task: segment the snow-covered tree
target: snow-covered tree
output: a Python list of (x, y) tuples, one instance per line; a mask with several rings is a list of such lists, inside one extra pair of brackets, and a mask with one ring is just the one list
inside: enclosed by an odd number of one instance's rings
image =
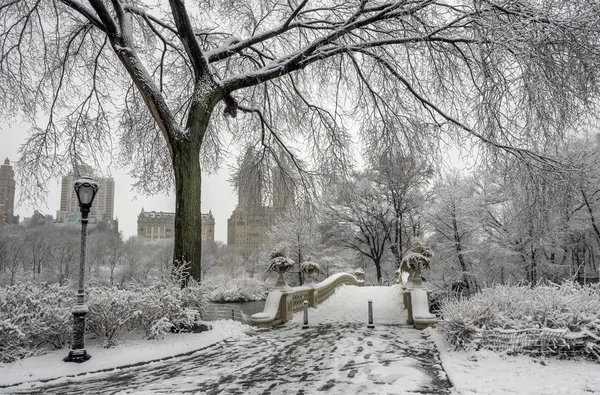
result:
[(80, 258), (81, 247), (80, 240), (80, 232), (78, 228), (58, 226), (50, 232), (49, 228), (41, 241), (49, 243), (46, 251), (47, 257), (45, 257), (51, 261), (47, 263), (56, 280), (61, 286), (75, 274), (78, 273)]
[(397, 268), (399, 268), (404, 252), (411, 248), (410, 238), (420, 236), (420, 223), (419, 218), (425, 199), (425, 188), (429, 179), (433, 174), (433, 167), (423, 158), (403, 155), (390, 151), (379, 155), (374, 159), (373, 174), (381, 192), (388, 200), (394, 212), (392, 220), (390, 236), (390, 248), (394, 256)]
[(280, 243), (284, 243), (289, 246), (289, 251), (290, 257), (296, 262), (300, 278), (300, 284), (302, 284), (300, 265), (309, 255), (316, 256), (321, 248), (321, 238), (314, 210), (310, 207), (301, 204), (290, 207), (284, 212), (277, 216), (274, 226), (267, 233), (267, 240), (265, 243), (265, 248), (271, 249)]
[(455, 274), (453, 280), (460, 283), (468, 293), (475, 291), (479, 286), (473, 271), (473, 263), (471, 255), (477, 240), (477, 232), (480, 227), (478, 217), (479, 203), (476, 196), (475, 184), (471, 178), (461, 175), (455, 171), (437, 182), (433, 189), (432, 203), (428, 211), (428, 222), (435, 232), (433, 239), (437, 243), (434, 248), (439, 254), (439, 258), (449, 264)]
[(330, 242), (339, 243), (346, 248), (351, 249), (370, 259), (375, 266), (377, 282), (382, 279), (381, 266), (389, 244), (394, 216), (394, 211), (392, 206), (380, 191), (371, 174), (367, 173), (355, 173), (348, 184), (338, 186), (330, 201), (326, 203), (324, 211), (324, 220), (327, 231), (326, 236)]
[(2, 266), (4, 274), (8, 270), (10, 277), (9, 284), (14, 285), (17, 278), (17, 274), (23, 266), (25, 259), (25, 244), (23, 239), (20, 235), (18, 226), (2, 227), (3, 251), (1, 258), (3, 263)]
[(551, 161), (524, 148), (535, 147), (543, 126), (544, 136), (561, 135), (571, 120), (594, 114), (592, 96), (598, 93), (598, 28), (600, 11), (594, 2), (571, 0), (545, 2), (500, 0), (460, 1), (359, 1), (259, 0), (201, 1), (190, 3), (174, 0), (158, 5), (129, 1), (39, 1), (13, 0), (0, 5), (0, 70), (0, 115), (23, 117), (35, 124), (40, 117), (44, 125), (33, 127), (21, 151), (20, 179), (40, 187), (66, 168), (67, 163), (77, 164), (111, 151), (113, 141), (121, 141), (123, 162), (130, 163), (139, 188), (147, 192), (174, 187), (176, 199), (174, 262), (192, 262), (191, 277), (201, 278), (201, 173), (219, 164), (229, 130), (235, 140), (261, 147), (266, 159), (281, 148), (294, 164), (303, 165), (289, 145), (302, 141), (319, 173), (330, 176), (348, 170), (352, 155), (348, 125), (360, 118), (363, 141), (370, 150), (399, 145), (435, 152), (440, 135), (460, 135), (546, 167)]
[[(25, 232), (25, 239), (26, 255), (29, 262), (29, 268), (27, 271), (31, 270), (33, 280), (40, 274), (43, 266), (48, 264), (47, 260), (51, 246), (51, 242), (49, 239), (47, 229), (43, 224), (43, 215), (36, 211), (31, 220), (34, 225), (30, 225)], [(37, 221), (35, 213), (37, 215)]]

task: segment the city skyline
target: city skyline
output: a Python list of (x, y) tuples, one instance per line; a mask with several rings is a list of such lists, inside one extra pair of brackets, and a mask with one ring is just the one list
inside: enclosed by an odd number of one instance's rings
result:
[[(119, 220), (119, 229), (126, 238), (137, 235), (137, 217), (142, 208), (154, 211), (175, 212), (175, 194), (156, 194), (152, 196), (145, 196), (132, 190), (133, 180), (128, 174), (128, 169), (111, 166), (106, 166), (102, 171), (104, 175), (112, 177), (115, 182), (115, 199), (114, 218)], [(228, 181), (230, 177), (228, 167), (231, 163), (225, 162), (217, 174), (203, 174), (202, 201), (202, 212), (212, 211), (215, 218), (215, 241), (227, 243), (227, 220), (234, 209), (237, 202), (236, 194)], [(48, 186), (49, 193), (43, 205), (36, 206), (25, 204), (19, 200), (19, 179), (16, 180), (15, 208), (14, 215), (18, 215), (22, 218), (31, 216), (36, 209), (45, 214), (51, 214), (54, 218), (60, 206), (61, 178), (54, 178)], [(26, 135), (26, 129), (16, 126), (0, 125), (0, 158), (8, 158), (12, 166), (19, 158), (19, 145), (24, 142)]]

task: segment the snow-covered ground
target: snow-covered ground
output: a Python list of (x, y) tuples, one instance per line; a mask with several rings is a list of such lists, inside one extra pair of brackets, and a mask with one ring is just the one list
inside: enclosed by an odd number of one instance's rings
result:
[[(364, 287), (342, 286), (321, 305), (316, 308), (309, 308), (309, 325), (357, 323), (368, 323), (368, 300), (373, 301), (373, 318), (374, 324), (406, 324), (406, 314), (403, 310), (401, 287)], [(303, 319), (303, 312), (294, 315), (293, 322), (302, 323)]]
[(27, 358), (10, 364), (0, 364), (0, 386), (4, 386), (27, 381), (44, 380), (70, 375), (75, 375), (114, 368), (127, 365), (131, 365), (146, 361), (155, 360), (194, 351), (207, 347), (227, 338), (240, 338), (246, 336), (245, 332), (254, 330), (252, 328), (241, 323), (229, 320), (221, 320), (208, 323), (214, 328), (210, 331), (201, 333), (169, 334), (161, 340), (143, 340), (140, 335), (134, 336), (113, 348), (104, 348), (93, 342), (86, 343), (86, 349), (92, 358), (84, 363), (64, 363), (62, 359), (68, 355), (69, 349), (58, 350), (39, 356)]
[(506, 355), (487, 350), (471, 351), (450, 351), (442, 339), (441, 333), (428, 329), (438, 348), (443, 366), (450, 380), (454, 386), (453, 394), (459, 395), (504, 395), (508, 394), (525, 395), (581, 395), (600, 394), (600, 364), (588, 361), (582, 361), (560, 360), (552, 358), (535, 358), (523, 355)]
[[(345, 287), (341, 288), (317, 309), (309, 309), (309, 330), (301, 330), (302, 312), (283, 328), (274, 331), (256, 332), (250, 327), (230, 321), (213, 322), (213, 330), (205, 333), (171, 335), (160, 341), (128, 340), (112, 350), (89, 345), (88, 350), (94, 357), (82, 365), (62, 362), (69, 350), (61, 350), (42, 356), (0, 366), (0, 386), (109, 369), (198, 350), (227, 338), (233, 339), (179, 360), (188, 367), (175, 372), (169, 371), (175, 364), (167, 360), (144, 367), (124, 369), (136, 380), (125, 393), (150, 393), (164, 391), (167, 383), (171, 392), (183, 392), (208, 386), (216, 391), (235, 389), (250, 394), (268, 392), (275, 394), (293, 393), (304, 388), (306, 395), (315, 391), (330, 393), (406, 394), (415, 391), (432, 392), (446, 379), (433, 348), (433, 339), (439, 350), (441, 363), (453, 385), (449, 392), (456, 395), (502, 395), (506, 394), (541, 395), (579, 395), (600, 394), (600, 364), (587, 361), (566, 361), (496, 354), (490, 351), (456, 352), (448, 350), (437, 331), (431, 329), (421, 332), (402, 325), (406, 323), (406, 316), (402, 309), (401, 293), (399, 287)], [(89, 389), (103, 388), (103, 382), (110, 382), (112, 371), (55, 381), (55, 388), (73, 389), (74, 393), (89, 393)], [(44, 391), (44, 384), (31, 384), (0, 389), (0, 393)], [(368, 300), (373, 300), (375, 330), (366, 330)], [(308, 381), (291, 373), (308, 372), (304, 366), (312, 366)], [(278, 364), (288, 361), (281, 372), (277, 371)], [(247, 382), (261, 376), (258, 382)], [(441, 393), (447, 393), (447, 388), (440, 388)], [(280, 379), (287, 374), (287, 382)], [(413, 348), (417, 355), (409, 353)]]

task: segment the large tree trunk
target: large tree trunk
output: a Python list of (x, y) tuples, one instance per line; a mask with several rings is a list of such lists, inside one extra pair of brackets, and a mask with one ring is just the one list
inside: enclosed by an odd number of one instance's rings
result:
[(403, 242), (402, 237), (402, 226), (403, 220), (402, 213), (395, 218), (394, 229), (394, 238), (391, 243), (390, 248), (395, 260), (396, 268), (399, 269), (402, 262), (402, 246)]
[(381, 264), (380, 259), (373, 259), (376, 269), (376, 271), (377, 283), (380, 284), (382, 277), (381, 268)]
[[(173, 260), (175, 265), (189, 263), (190, 267), (189, 276), (198, 281), (201, 281), (201, 234), (202, 219), (201, 212), (201, 170), (199, 158), (200, 150), (200, 144), (185, 140), (180, 140), (173, 143), (173, 163), (175, 178), (176, 200), (175, 223), (174, 235), (175, 239)], [(187, 284), (187, 275), (185, 281), (183, 285)]]
[(470, 293), (475, 292), (477, 287), (476, 282), (471, 273), (469, 273), (466, 261), (465, 261), (463, 252), (462, 247), (461, 237), (459, 232), (458, 225), (456, 217), (456, 212), (453, 208), (452, 227), (453, 225), (453, 234), (455, 249), (461, 268), (462, 273), (461, 274), (463, 285), (468, 291), (466, 292)]

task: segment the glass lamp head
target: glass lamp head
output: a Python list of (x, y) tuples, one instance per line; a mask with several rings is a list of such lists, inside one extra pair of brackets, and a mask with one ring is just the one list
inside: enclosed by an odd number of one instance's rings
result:
[(84, 209), (91, 207), (92, 204), (99, 187), (96, 181), (89, 177), (82, 177), (76, 181), (75, 180), (74, 187), (75, 191), (78, 198), (80, 207)]

